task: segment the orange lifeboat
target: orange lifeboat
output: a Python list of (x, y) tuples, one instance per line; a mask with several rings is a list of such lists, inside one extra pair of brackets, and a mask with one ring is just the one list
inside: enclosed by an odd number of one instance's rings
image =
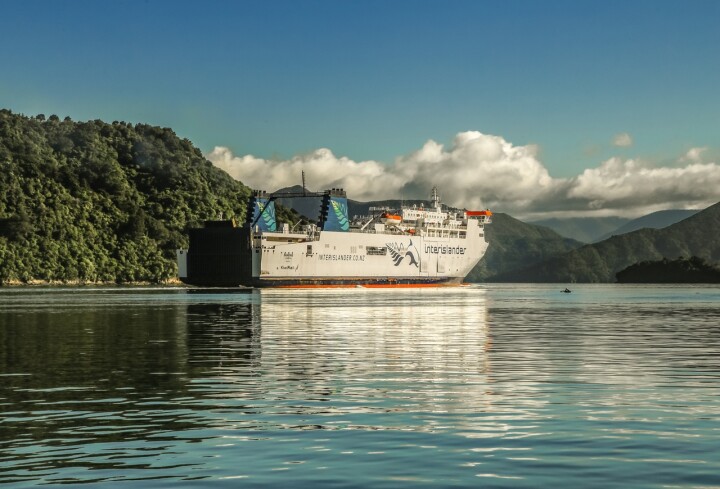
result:
[(386, 213), (381, 214), (381, 219), (384, 223), (389, 224), (398, 224), (402, 221), (402, 217), (399, 215), (395, 214), (391, 214), (386, 212)]
[(484, 210), (480, 211), (466, 211), (466, 215), (469, 217), (481, 217), (479, 216), (491, 217), (493, 213), (489, 210)]

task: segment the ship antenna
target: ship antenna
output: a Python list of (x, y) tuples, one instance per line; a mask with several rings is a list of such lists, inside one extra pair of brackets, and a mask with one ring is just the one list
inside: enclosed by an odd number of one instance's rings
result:
[(434, 186), (432, 189), (432, 199), (433, 205), (437, 210), (440, 206), (440, 199), (438, 195), (437, 189), (438, 188)]

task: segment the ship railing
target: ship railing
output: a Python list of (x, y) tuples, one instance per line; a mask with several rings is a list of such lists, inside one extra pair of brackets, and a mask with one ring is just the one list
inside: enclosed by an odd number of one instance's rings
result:
[(372, 228), (350, 228), (350, 232), (354, 233), (369, 234), (392, 234), (401, 235), (408, 233), (404, 231), (396, 228), (386, 228), (384, 232), (380, 232)]

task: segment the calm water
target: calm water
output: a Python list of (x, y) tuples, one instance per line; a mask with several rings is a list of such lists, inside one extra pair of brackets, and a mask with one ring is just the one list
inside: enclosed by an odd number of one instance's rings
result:
[(720, 289), (713, 287), (576, 286), (571, 295), (558, 292), (563, 286), (504, 285), (400, 291), (366, 289), (190, 293), (182, 289), (0, 289), (0, 481), (22, 487), (42, 484), (131, 485), (135, 487), (616, 487), (720, 487)]

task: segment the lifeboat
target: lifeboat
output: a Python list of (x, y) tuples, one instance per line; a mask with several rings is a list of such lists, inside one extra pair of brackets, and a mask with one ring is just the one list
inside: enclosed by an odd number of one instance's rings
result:
[(479, 211), (466, 211), (467, 218), (468, 217), (481, 217), (479, 216), (491, 217), (493, 213), (489, 210), (483, 210)]
[(380, 215), (382, 222), (386, 223), (387, 224), (398, 224), (402, 221), (402, 217), (400, 215), (388, 213), (387, 212)]

